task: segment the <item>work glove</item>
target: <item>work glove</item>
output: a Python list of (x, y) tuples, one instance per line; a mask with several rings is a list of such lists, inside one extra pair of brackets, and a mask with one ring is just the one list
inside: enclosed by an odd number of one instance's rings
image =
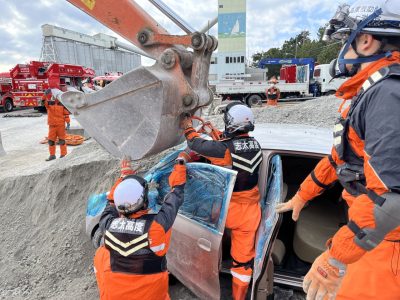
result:
[(187, 147), (181, 152), (180, 152), (177, 158), (177, 160), (182, 159), (184, 160), (184, 164), (185, 163), (191, 162), (199, 160), (199, 156), (198, 156), (197, 152), (196, 152), (192, 150), (188, 147)]
[(312, 265), (311, 268), (304, 278), (303, 283), (303, 289), (307, 296), (306, 300), (321, 300), (323, 299), (334, 300), (338, 291), (340, 287), (344, 276), (346, 272), (346, 265), (333, 258), (329, 255), (329, 251), (327, 250), (318, 257), (316, 259)]
[(178, 158), (177, 160), (177, 164), (175, 164), (175, 165), (172, 172), (169, 177), (169, 184), (171, 188), (173, 188), (179, 186), (180, 186), (186, 183), (186, 165), (183, 159), (182, 158)]
[(67, 123), (66, 128), (66, 130), (69, 130), (70, 128), (70, 123)]
[(131, 157), (129, 156), (124, 156), (122, 160), (121, 161), (120, 167), (121, 173), (121, 177), (126, 177), (124, 176), (132, 175), (136, 173), (133, 169), (131, 163)]
[(292, 220), (297, 221), (299, 217), (299, 215), (301, 211), (307, 202), (308, 201), (303, 200), (296, 192), (296, 194), (293, 198), (288, 201), (284, 203), (278, 204), (274, 210), (278, 213), (283, 213), (292, 210)]
[(185, 116), (180, 123), (180, 128), (185, 130), (189, 128), (192, 128), (193, 126), (192, 120), (190, 116)]

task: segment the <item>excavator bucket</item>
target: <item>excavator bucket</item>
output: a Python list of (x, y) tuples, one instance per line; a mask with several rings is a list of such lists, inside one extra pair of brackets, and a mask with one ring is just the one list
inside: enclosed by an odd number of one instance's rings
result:
[(122, 76), (101, 90), (90, 94), (85, 94), (78, 91), (68, 91), (61, 95), (60, 100), (74, 115), (87, 132), (110, 153), (118, 157), (128, 155), (135, 160), (157, 153), (177, 144), (181, 140), (182, 132), (179, 128), (180, 116), (184, 113), (194, 114), (198, 109), (211, 103), (213, 96), (208, 87), (208, 77), (211, 55), (217, 47), (218, 42), (214, 37), (198, 32), (185, 31), (190, 34), (182, 36), (171, 35), (164, 29), (134, 1), (128, 0), (120, 0), (116, 6), (113, 1), (103, 0), (67, 0), (74, 5), (128, 40), (157, 60), (156, 64), (151, 67), (140, 67)]
[(66, 91), (61, 97), (62, 102), (91, 136), (110, 153), (118, 158), (128, 154), (134, 161), (157, 153), (179, 143), (182, 138), (182, 131), (179, 127), (180, 115), (185, 112), (193, 112), (200, 106), (208, 104), (212, 98), (207, 89), (202, 101), (199, 91), (194, 92), (185, 79), (179, 80), (179, 77), (184, 77), (183, 73), (166, 70), (157, 63), (151, 68), (140, 67), (127, 73), (111, 83), (101, 90), (87, 95), (78, 91)]

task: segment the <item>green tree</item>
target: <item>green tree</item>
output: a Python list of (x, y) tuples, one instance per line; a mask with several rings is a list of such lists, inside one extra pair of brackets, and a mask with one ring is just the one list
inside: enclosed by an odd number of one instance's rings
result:
[[(301, 58), (309, 57), (314, 58), (317, 63), (322, 64), (328, 63), (335, 58), (336, 58), (341, 47), (340, 43), (334, 41), (324, 42), (323, 37), (325, 27), (319, 27), (317, 34), (317, 38), (313, 40), (310, 37), (310, 31), (303, 31), (295, 36), (285, 41), (281, 48), (271, 48), (266, 51), (262, 51), (253, 55), (252, 58), (252, 66), (257, 67), (259, 61), (263, 58), (290, 58), (294, 57)], [(268, 76), (279, 75), (280, 66), (270, 65), (268, 72)]]

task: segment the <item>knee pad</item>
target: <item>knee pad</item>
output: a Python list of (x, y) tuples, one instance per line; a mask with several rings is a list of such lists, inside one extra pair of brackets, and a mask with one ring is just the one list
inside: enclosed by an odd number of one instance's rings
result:
[(59, 145), (65, 145), (65, 140), (59, 139)]
[(54, 146), (55, 144), (55, 142), (51, 140), (48, 140), (48, 145), (50, 146)]

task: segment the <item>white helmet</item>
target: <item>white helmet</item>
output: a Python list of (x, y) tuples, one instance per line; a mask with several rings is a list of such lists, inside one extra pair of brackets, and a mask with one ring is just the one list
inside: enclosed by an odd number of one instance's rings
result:
[(121, 183), (117, 186), (114, 192), (114, 202), (116, 207), (119, 212), (125, 215), (129, 215), (142, 209), (146, 209), (148, 205), (148, 196), (147, 198), (148, 190), (148, 186), (146, 180), (138, 176), (134, 175), (130, 175), (125, 177)]
[[(349, 33), (357, 29), (357, 25), (359, 25), (365, 20), (365, 24), (360, 28), (359, 32), (382, 36), (400, 36), (400, 1), (396, 0), (359, 0), (351, 6), (345, 4), (340, 6), (330, 23), (334, 22), (337, 27), (332, 37), (337, 40), (342, 37), (338, 34), (345, 33)], [(367, 19), (375, 12), (377, 13), (369, 20)]]
[[(326, 41), (333, 39), (342, 40), (344, 45), (338, 58), (337, 62), (333, 62), (332, 67), (332, 74), (335, 63), (340, 72), (335, 75), (351, 75), (346, 70), (346, 63), (355, 66), (363, 63), (372, 62), (380, 59), (386, 56), (390, 56), (390, 52), (386, 52), (382, 50), (387, 42), (387, 38), (400, 36), (400, 0), (359, 0), (351, 6), (346, 4), (340, 5), (325, 31), (323, 39)], [(361, 33), (367, 33), (372, 35), (377, 39), (379, 39), (382, 43), (381, 49), (373, 55), (367, 56), (358, 55), (359, 57), (355, 59), (345, 59), (344, 56), (351, 45), (356, 52), (355, 42), (357, 35)]]
[(241, 132), (248, 132), (254, 130), (254, 116), (252, 110), (247, 106), (240, 102), (233, 102), (228, 104), (224, 112), (224, 117), (225, 129), (227, 133), (233, 133), (238, 131)]

